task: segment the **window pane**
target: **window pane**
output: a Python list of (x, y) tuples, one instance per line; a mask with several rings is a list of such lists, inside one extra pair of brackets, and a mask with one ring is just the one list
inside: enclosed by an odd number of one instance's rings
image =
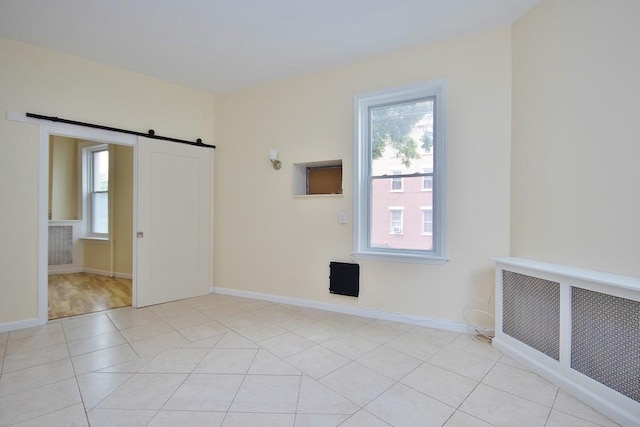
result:
[(109, 163), (109, 157), (107, 149), (102, 151), (96, 151), (92, 153), (92, 169), (93, 173), (92, 180), (92, 191), (108, 191)]
[(433, 177), (431, 176), (424, 176), (423, 179), (423, 190), (432, 190), (433, 186)]
[(381, 248), (427, 250), (433, 250), (433, 238), (429, 235), (424, 235), (424, 225), (423, 208), (433, 207), (432, 193), (422, 191), (423, 177), (407, 177), (403, 179), (403, 192), (390, 192), (392, 177), (371, 179), (371, 212), (369, 246), (373, 248)]
[(372, 166), (371, 175), (376, 176), (388, 175), (393, 173), (406, 174), (433, 172), (433, 116), (434, 98), (425, 98), (418, 100), (375, 107), (369, 109)]
[(92, 193), (92, 206), (91, 210), (92, 216), (92, 233), (108, 234), (108, 193), (104, 193)]

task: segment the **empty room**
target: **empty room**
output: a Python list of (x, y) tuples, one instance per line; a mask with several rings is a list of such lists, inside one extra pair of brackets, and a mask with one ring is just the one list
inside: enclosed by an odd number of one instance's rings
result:
[(544, 426), (640, 426), (640, 167), (640, 141), (636, 117), (640, 116), (640, 2), (633, 0), (440, 0), (363, 1), (157, 0), (87, 2), (0, 0), (0, 426)]

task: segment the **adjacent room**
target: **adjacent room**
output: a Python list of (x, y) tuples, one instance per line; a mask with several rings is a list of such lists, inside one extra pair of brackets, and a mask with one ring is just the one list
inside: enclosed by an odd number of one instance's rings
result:
[(640, 194), (634, 187), (640, 180), (640, 143), (636, 123), (640, 110), (640, 2), (633, 0), (368, 0), (308, 2), (241, 0), (154, 0), (93, 2), (0, 0), (0, 292), (0, 426), (26, 425), (389, 426), (640, 426)]

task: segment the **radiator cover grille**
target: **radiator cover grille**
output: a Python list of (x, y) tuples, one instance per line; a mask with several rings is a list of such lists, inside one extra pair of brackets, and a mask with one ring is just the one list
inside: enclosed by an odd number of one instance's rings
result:
[(572, 324), (571, 367), (576, 370), (634, 400), (640, 402), (640, 302), (579, 288), (572, 287)]
[(522, 342), (554, 359), (559, 361), (560, 331), (560, 290), (559, 283), (510, 271), (503, 270), (503, 321), (502, 328), (504, 333)]

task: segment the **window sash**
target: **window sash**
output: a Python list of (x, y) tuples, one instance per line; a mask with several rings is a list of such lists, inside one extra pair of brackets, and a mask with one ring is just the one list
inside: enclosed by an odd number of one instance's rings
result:
[[(448, 260), (446, 256), (446, 214), (445, 191), (446, 187), (444, 170), (446, 166), (445, 123), (446, 82), (441, 80), (394, 89), (385, 90), (356, 96), (354, 100), (355, 122), (355, 155), (354, 182), (355, 186), (354, 203), (354, 255), (361, 258), (442, 264)], [(433, 128), (431, 152), (433, 156), (433, 172), (396, 175), (373, 175), (372, 170), (370, 109), (385, 105), (398, 104), (429, 97), (433, 99)], [(432, 232), (432, 250), (399, 249), (374, 247), (371, 243), (372, 205), (372, 188), (376, 179), (396, 177), (432, 177), (433, 187), (431, 192), (433, 213)], [(416, 225), (420, 231), (425, 225)], [(417, 190), (423, 189), (421, 184)], [(407, 185), (405, 181), (404, 186), (406, 191)]]

